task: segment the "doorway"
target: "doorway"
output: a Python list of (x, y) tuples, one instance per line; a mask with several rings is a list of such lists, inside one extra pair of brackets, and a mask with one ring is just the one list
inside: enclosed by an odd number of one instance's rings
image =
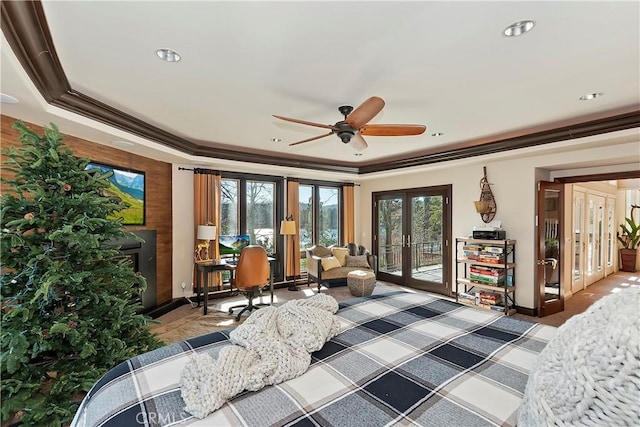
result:
[(578, 185), (573, 185), (572, 209), (571, 226), (574, 231), (574, 245), (572, 249), (572, 257), (573, 261), (571, 289), (572, 294), (581, 290), (609, 275), (614, 273), (616, 251), (615, 216), (616, 195), (608, 194)]
[[(640, 176), (640, 171), (612, 173), (554, 178), (554, 184), (562, 184), (568, 196), (561, 200), (567, 215), (558, 213), (558, 223), (560, 228), (565, 230), (559, 240), (560, 292), (570, 296), (615, 273), (618, 250), (616, 235), (617, 224), (620, 214), (616, 209), (627, 203), (620, 198), (620, 190), (627, 188), (637, 189), (637, 180)], [(549, 233), (549, 222), (539, 217), (537, 232), (538, 236), (545, 236), (545, 227)], [(616, 181), (617, 194), (602, 187), (610, 181)], [(538, 316), (544, 315), (544, 299), (538, 298)], [(542, 275), (548, 273), (538, 266), (536, 280), (540, 285)], [(546, 205), (546, 201), (538, 201), (538, 208)], [(540, 255), (535, 261), (540, 263)], [(550, 202), (549, 207), (554, 204)]]
[(374, 245), (373, 252), (378, 256), (378, 278), (392, 283), (445, 295), (451, 295), (450, 273), (451, 269), (450, 253), (451, 229), (450, 219), (451, 215), (451, 185), (439, 186), (373, 193), (373, 233)]

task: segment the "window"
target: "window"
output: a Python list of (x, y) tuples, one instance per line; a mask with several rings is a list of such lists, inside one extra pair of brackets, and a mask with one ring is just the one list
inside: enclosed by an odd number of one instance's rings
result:
[(338, 185), (332, 185), (324, 183), (300, 182), (299, 191), (300, 229), (299, 243), (302, 250), (317, 244), (324, 246), (336, 245), (340, 244), (341, 229), (341, 217), (342, 213), (341, 204), (341, 187)]
[(340, 221), (339, 217), (340, 211), (340, 189), (328, 187), (318, 187), (318, 223), (319, 227), (318, 232), (318, 241), (321, 245), (326, 246), (335, 245), (339, 244)]
[(238, 202), (239, 184), (239, 180), (233, 179), (221, 179), (221, 221), (219, 235), (228, 235), (239, 234), (239, 206)]
[(250, 244), (256, 244), (262, 246), (271, 254), (277, 252), (278, 242), (277, 225), (283, 197), (282, 189), (283, 185), (282, 178), (277, 177), (223, 173), (221, 181), (221, 206), (220, 235), (246, 234), (250, 236)]
[(271, 182), (257, 181), (248, 181), (246, 187), (246, 222), (247, 224), (246, 228), (249, 235), (251, 244), (257, 244), (263, 246), (269, 254), (275, 252), (275, 241), (274, 237), (275, 223), (275, 183)]

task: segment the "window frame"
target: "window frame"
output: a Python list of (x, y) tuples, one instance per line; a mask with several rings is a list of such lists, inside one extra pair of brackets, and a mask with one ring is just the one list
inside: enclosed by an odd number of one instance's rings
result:
[[(343, 189), (344, 183), (318, 180), (307, 180), (299, 179), (299, 186), (312, 186), (312, 198), (313, 204), (312, 221), (313, 229), (311, 246), (317, 245), (320, 239), (319, 238), (320, 228), (314, 225), (319, 224), (320, 216), (320, 206), (319, 202), (320, 198), (320, 187), (327, 188), (335, 188), (338, 192), (337, 200), (338, 204), (338, 226), (337, 245), (340, 245), (342, 241), (344, 232), (343, 228), (344, 224)], [(302, 243), (299, 239), (298, 243), (300, 248), (302, 249)]]

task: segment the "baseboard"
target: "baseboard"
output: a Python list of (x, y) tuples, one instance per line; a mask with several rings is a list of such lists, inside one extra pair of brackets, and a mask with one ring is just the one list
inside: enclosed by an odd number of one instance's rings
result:
[(147, 312), (142, 313), (149, 316), (154, 319), (155, 319), (189, 302), (184, 298), (178, 298), (163, 304), (159, 306), (154, 307)]
[(537, 308), (530, 308), (518, 306), (516, 306), (516, 312), (520, 314), (529, 315), (527, 316), (537, 317)]

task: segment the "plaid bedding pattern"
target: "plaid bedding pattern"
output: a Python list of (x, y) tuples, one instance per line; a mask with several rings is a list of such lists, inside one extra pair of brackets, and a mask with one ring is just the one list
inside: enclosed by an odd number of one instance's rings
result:
[(111, 370), (90, 391), (76, 414), (72, 426), (168, 426), (176, 424), (198, 426), (313, 426), (365, 426), (402, 425), (433, 426), (471, 426), (514, 425), (530, 369), (538, 354), (555, 334), (556, 328), (464, 306), (434, 295), (406, 291), (352, 299), (341, 303), (337, 315), (341, 323), (341, 332), (312, 355), (312, 363), (306, 374), (288, 381), (253, 392), (243, 392), (203, 420), (197, 419), (185, 411), (178, 384), (182, 369), (193, 352), (206, 352), (215, 358), (222, 347), (229, 344), (227, 330), (187, 340), (135, 357)]

